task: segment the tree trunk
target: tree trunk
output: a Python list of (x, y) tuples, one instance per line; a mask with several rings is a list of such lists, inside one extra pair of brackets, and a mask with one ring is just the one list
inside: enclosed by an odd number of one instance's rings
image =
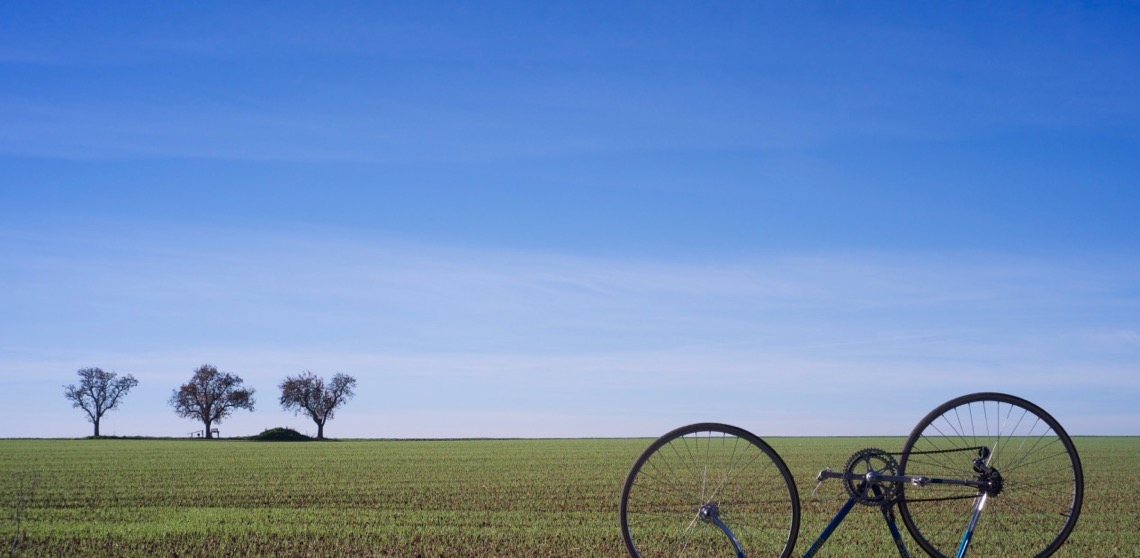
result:
[(205, 427), (205, 438), (210, 439), (212, 438), (211, 425), (211, 421), (207, 420), (204, 421)]
[(323, 431), (324, 423), (322, 422), (318, 422), (317, 425), (318, 425), (318, 429), (317, 438), (318, 440), (323, 439), (324, 439)]
[(100, 426), (99, 419), (95, 419), (93, 422), (94, 426), (94, 437), (99, 437), (100, 435)]

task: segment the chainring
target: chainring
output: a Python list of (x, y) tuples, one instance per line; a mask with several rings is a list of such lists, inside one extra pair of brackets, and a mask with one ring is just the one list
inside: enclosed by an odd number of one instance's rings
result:
[(875, 506), (881, 506), (893, 502), (898, 493), (898, 484), (894, 482), (884, 482), (874, 479), (869, 479), (867, 474), (872, 473), (877, 475), (896, 476), (899, 472), (899, 464), (891, 454), (883, 450), (875, 448), (866, 448), (857, 452), (850, 457), (844, 467), (845, 477), (843, 484), (849, 496), (861, 504)]

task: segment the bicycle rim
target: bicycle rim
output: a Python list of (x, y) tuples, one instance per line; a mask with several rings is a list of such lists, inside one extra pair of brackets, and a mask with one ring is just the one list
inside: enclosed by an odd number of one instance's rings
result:
[(623, 486), (620, 509), (622, 536), (632, 558), (678, 558), (704, 556), (733, 556), (733, 548), (726, 533), (697, 517), (701, 508), (712, 503), (718, 511), (720, 519), (733, 531), (748, 557), (791, 557), (799, 526), (799, 498), (794, 481), (782, 459), (761, 439), (742, 429), (726, 425), (704, 423), (679, 428), (655, 440), (635, 462)]
[[(904, 475), (966, 480), (988, 480), (991, 484), (985, 489), (944, 484), (904, 487), (899, 501), (900, 514), (909, 532), (924, 550), (934, 557), (955, 556), (978, 498), (983, 491), (989, 493), (969, 547), (970, 556), (1050, 556), (1065, 542), (1077, 521), (1083, 499), (1083, 474), (1076, 448), (1060, 424), (1044, 410), (1023, 399), (999, 393), (979, 393), (953, 399), (932, 411), (915, 427), (904, 446), (899, 466)], [(998, 473), (987, 476), (973, 466), (977, 457)]]

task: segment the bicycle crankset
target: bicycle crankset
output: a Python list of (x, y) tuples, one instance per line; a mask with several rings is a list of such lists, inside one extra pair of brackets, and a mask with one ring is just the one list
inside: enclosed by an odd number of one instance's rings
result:
[(896, 482), (883, 482), (879, 477), (899, 475), (899, 464), (889, 452), (875, 448), (867, 448), (857, 452), (850, 457), (844, 467), (844, 487), (851, 498), (864, 505), (880, 506), (893, 502), (898, 492)]

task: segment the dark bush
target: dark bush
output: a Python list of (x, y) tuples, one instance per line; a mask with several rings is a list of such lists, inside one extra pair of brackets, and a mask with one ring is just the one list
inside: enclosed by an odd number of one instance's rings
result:
[(312, 441), (312, 438), (289, 428), (277, 427), (268, 429), (257, 435), (249, 439), (256, 441)]

